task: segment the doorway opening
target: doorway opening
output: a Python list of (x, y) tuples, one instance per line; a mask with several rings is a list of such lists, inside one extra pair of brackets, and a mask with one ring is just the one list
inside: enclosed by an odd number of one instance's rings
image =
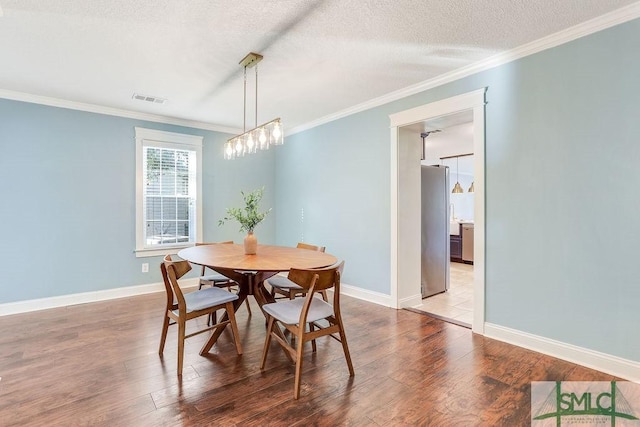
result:
[(484, 134), (485, 94), (486, 88), (478, 90), (390, 115), (391, 128), (391, 300), (396, 308), (405, 308), (416, 307), (422, 305), (421, 280), (421, 183), (421, 146), (405, 127), (441, 119), (461, 113), (472, 115), (473, 149), (474, 221), (473, 254), (473, 300), (472, 331), (483, 334), (485, 317), (484, 295), (485, 291), (484, 262), (484, 237), (485, 233), (484, 210), (484, 163), (485, 141)]
[(412, 308), (459, 325), (470, 328), (473, 322), (474, 296), (473, 280), (474, 272), (474, 202), (475, 190), (473, 162), (473, 118), (472, 109), (440, 117), (402, 127), (400, 133), (410, 132), (414, 134), (414, 139), (422, 138), (421, 186), (421, 239), (421, 276), (422, 303)]

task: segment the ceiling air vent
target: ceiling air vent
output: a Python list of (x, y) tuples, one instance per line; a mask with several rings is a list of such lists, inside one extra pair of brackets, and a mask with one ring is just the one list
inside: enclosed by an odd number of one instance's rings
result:
[(137, 100), (149, 102), (157, 104), (163, 104), (167, 101), (166, 99), (157, 97), (138, 94), (134, 93), (132, 97), (132, 98)]

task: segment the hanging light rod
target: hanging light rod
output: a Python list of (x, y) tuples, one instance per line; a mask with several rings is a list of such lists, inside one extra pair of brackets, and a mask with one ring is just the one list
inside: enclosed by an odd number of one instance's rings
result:
[[(250, 52), (238, 63), (243, 67), (244, 79), (243, 118), (243, 133), (229, 139), (224, 145), (224, 159), (232, 159), (257, 152), (258, 148), (262, 150), (268, 149), (270, 145), (280, 145), (284, 143), (281, 119), (277, 118), (258, 126), (258, 64), (264, 57), (258, 53)], [(255, 67), (255, 128), (246, 131), (246, 112), (247, 84), (246, 73), (247, 69)]]

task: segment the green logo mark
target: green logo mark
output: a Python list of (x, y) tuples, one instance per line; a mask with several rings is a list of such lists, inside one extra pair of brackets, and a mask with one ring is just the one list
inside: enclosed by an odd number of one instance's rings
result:
[(557, 381), (554, 388), (549, 394), (534, 416), (532, 420), (542, 420), (550, 418), (556, 418), (556, 426), (561, 427), (561, 417), (574, 416), (591, 416), (610, 417), (612, 427), (615, 427), (615, 422), (616, 418), (620, 418), (630, 420), (638, 420), (638, 418), (632, 414), (632, 410), (631, 406), (616, 384), (616, 381), (611, 381), (611, 386), (610, 390), (597, 392), (587, 391), (581, 393), (571, 392), (562, 392), (561, 387), (561, 382)]

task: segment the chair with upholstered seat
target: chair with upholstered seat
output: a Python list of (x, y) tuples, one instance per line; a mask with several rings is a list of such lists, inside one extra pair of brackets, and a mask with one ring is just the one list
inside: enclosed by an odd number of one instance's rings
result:
[[(288, 278), (300, 286), (307, 296), (288, 300), (280, 300), (274, 303), (266, 304), (262, 307), (264, 311), (268, 316), (268, 328), (260, 368), (264, 369), (272, 337), (291, 355), (295, 363), (294, 399), (299, 399), (304, 343), (312, 341), (314, 353), (316, 351), (315, 340), (320, 337), (328, 335), (341, 343), (350, 375), (355, 375), (348, 347), (340, 310), (340, 279), (344, 264), (343, 260), (339, 265), (326, 268), (307, 270), (291, 269)], [(314, 294), (333, 288), (333, 305), (318, 297)], [(295, 342), (288, 342), (282, 333), (276, 329), (281, 326), (290, 333)], [(328, 325), (317, 323), (322, 320), (327, 321)]]
[[(304, 289), (284, 276), (276, 275), (264, 281), (271, 286), (271, 295), (275, 298), (277, 293), (283, 295), (287, 298), (292, 299), (297, 295), (304, 293)], [(322, 252), (325, 252), (325, 247), (312, 245), (300, 242), (295, 246), (299, 249), (304, 249)], [(323, 299), (327, 301), (326, 292), (322, 292)]]
[[(207, 267), (202, 265), (201, 272), (201, 276), (199, 279), (199, 289), (202, 289), (203, 286), (207, 286), (225, 288), (230, 291), (232, 287), (239, 285), (235, 281), (215, 271), (206, 274)], [(218, 244), (233, 244), (233, 241), (223, 241), (225, 242), (211, 243), (196, 243), (196, 246)], [(252, 314), (250, 306), (249, 299), (246, 299), (245, 301), (249, 316)], [(213, 313), (212, 317), (215, 322), (215, 316)]]
[[(178, 326), (178, 353), (177, 374), (182, 376), (184, 353), (184, 342), (187, 338), (230, 324), (237, 353), (241, 356), (242, 352), (233, 304), (238, 298), (237, 294), (215, 287), (207, 288), (184, 294), (177, 281), (192, 269), (188, 261), (184, 260), (172, 260), (171, 256), (167, 255), (161, 265), (161, 269), (167, 297), (159, 350), (159, 355), (163, 354), (167, 333), (172, 319)], [(210, 315), (221, 309), (227, 310), (228, 320), (216, 322), (211, 326), (186, 335), (186, 322), (197, 317)], [(199, 355), (207, 354), (216, 341), (205, 343)]]

